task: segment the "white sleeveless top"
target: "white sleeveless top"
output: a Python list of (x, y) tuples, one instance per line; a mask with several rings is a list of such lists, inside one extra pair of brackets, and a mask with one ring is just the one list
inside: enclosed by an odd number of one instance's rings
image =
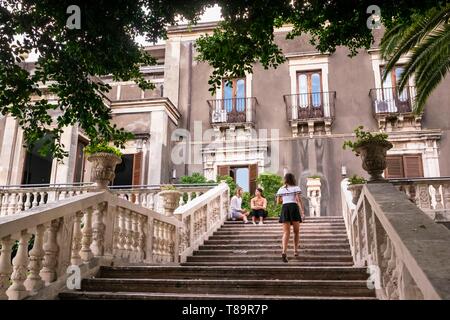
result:
[(299, 186), (288, 186), (286, 189), (286, 186), (282, 186), (277, 192), (277, 196), (281, 196), (282, 198), (282, 202), (283, 204), (290, 203), (296, 203), (296, 195), (301, 193), (301, 190)]

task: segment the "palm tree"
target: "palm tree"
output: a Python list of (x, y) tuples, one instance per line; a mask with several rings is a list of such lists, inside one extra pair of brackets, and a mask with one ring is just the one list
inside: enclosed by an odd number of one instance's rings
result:
[(417, 114), (422, 112), (426, 101), (430, 94), (444, 78), (450, 70), (450, 3), (444, 6), (438, 7), (432, 9), (425, 14), (413, 16), (410, 22), (401, 22), (396, 25), (387, 31), (380, 44), (381, 56), (387, 63), (383, 76), (383, 80), (385, 80), (389, 71), (393, 70), (402, 55), (409, 53), (409, 57), (397, 85), (400, 93), (407, 86), (409, 78), (414, 75), (414, 83), (416, 87), (416, 93), (414, 110)]

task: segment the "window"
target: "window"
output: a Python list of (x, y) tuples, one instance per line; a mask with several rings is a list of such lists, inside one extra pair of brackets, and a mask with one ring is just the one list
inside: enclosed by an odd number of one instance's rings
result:
[(39, 149), (43, 146), (44, 141), (48, 138), (48, 136), (35, 143), (34, 147), (30, 150), (26, 151), (25, 161), (22, 179), (22, 184), (49, 184), (50, 182), (53, 159), (50, 154), (44, 156), (39, 153)]
[(309, 107), (319, 108), (322, 107), (322, 82), (321, 71), (310, 71), (306, 72), (299, 72), (297, 75), (297, 80), (299, 99), (299, 106), (304, 108)]
[(387, 167), (385, 171), (385, 175), (387, 179), (406, 178), (412, 178), (423, 177), (423, 171), (422, 160), (421, 155), (394, 155), (390, 156), (387, 156)]
[[(382, 89), (383, 99), (387, 104), (388, 110), (386, 111), (393, 112), (411, 112), (411, 107), (409, 101), (409, 95), (407, 87), (401, 92), (397, 92), (397, 84), (404, 70), (403, 66), (396, 66), (394, 70), (390, 71), (387, 76), (382, 85)], [(381, 77), (383, 77), (384, 71), (384, 67), (381, 67), (380, 71), (381, 73)]]
[(246, 83), (244, 78), (236, 78), (234, 79), (230, 79), (224, 80), (223, 87), (223, 93), (224, 105), (225, 109), (228, 113), (233, 111), (234, 108), (238, 112), (245, 112), (246, 96)]

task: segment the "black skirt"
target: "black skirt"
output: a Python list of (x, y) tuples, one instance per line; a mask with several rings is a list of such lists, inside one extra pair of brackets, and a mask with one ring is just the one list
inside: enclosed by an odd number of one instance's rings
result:
[(260, 210), (252, 210), (251, 215), (257, 218), (261, 217), (265, 218), (267, 217), (267, 213), (266, 210), (262, 209), (258, 209)]
[(285, 203), (287, 204), (283, 204), (281, 211), (279, 222), (282, 223), (290, 222), (295, 221), (302, 222), (298, 204), (296, 203)]

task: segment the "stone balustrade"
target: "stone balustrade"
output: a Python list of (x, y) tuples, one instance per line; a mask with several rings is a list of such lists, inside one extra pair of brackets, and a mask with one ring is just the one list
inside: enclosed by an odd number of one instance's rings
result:
[[(110, 188), (112, 193), (135, 204), (160, 212), (162, 212), (162, 203), (158, 195), (161, 191), (164, 185), (141, 185), (139, 186), (114, 186)], [(174, 187), (182, 193), (179, 204), (181, 206), (186, 204), (197, 197), (216, 186), (218, 184), (175, 184)]]
[(410, 201), (406, 194), (400, 191), (393, 185), (389, 183), (376, 183), (364, 185), (360, 196), (356, 204), (352, 203), (352, 195), (347, 189), (347, 182), (345, 179), (342, 183), (342, 200), (343, 214), (353, 257), (356, 266), (367, 266), (371, 274), (369, 282), (374, 285), (378, 299), (450, 299), (450, 231), (443, 226), (435, 223), (420, 209)]
[(190, 255), (221, 226), (227, 217), (229, 212), (229, 189), (227, 183), (221, 183), (217, 187), (206, 192), (184, 205), (179, 207), (174, 211), (174, 215), (182, 224), (179, 236), (179, 244), (180, 262), (186, 261), (186, 257)]
[[(69, 266), (78, 266), (84, 273), (80, 275), (93, 274), (93, 268), (102, 265), (140, 263), (173, 263), (178, 261), (178, 233), (181, 223), (173, 217), (168, 217), (149, 209), (120, 198), (108, 191), (86, 193), (55, 202), (33, 207), (26, 211), (0, 217), (0, 299), (22, 299), (29, 296), (50, 298), (52, 291), (54, 295), (65, 286), (66, 274)], [(13, 247), (17, 247), (14, 257), (11, 262)]]
[[(38, 185), (4, 186), (0, 186), (0, 216), (12, 215), (41, 205), (82, 194), (89, 192), (95, 191), (96, 187), (90, 183), (84, 184), (68, 184), (46, 185), (48, 186)], [(161, 190), (161, 185), (154, 186), (150, 185), (146, 186), (126, 186), (112, 187), (111, 192), (126, 200), (149, 209), (161, 212), (161, 206), (158, 195)], [(173, 185), (184, 194), (180, 200), (180, 205), (183, 205), (217, 185), (215, 184), (183, 185)]]
[(32, 185), (10, 186), (0, 186), (0, 216), (10, 215), (13, 214), (48, 203), (82, 194), (95, 190), (91, 183), (87, 184), (61, 184), (42, 186), (44, 185)]
[(419, 207), (423, 211), (429, 215), (432, 219), (438, 222), (446, 222), (450, 221), (450, 177), (438, 177), (434, 178), (394, 179), (389, 181), (396, 186), (398, 190), (405, 192), (409, 199)]

